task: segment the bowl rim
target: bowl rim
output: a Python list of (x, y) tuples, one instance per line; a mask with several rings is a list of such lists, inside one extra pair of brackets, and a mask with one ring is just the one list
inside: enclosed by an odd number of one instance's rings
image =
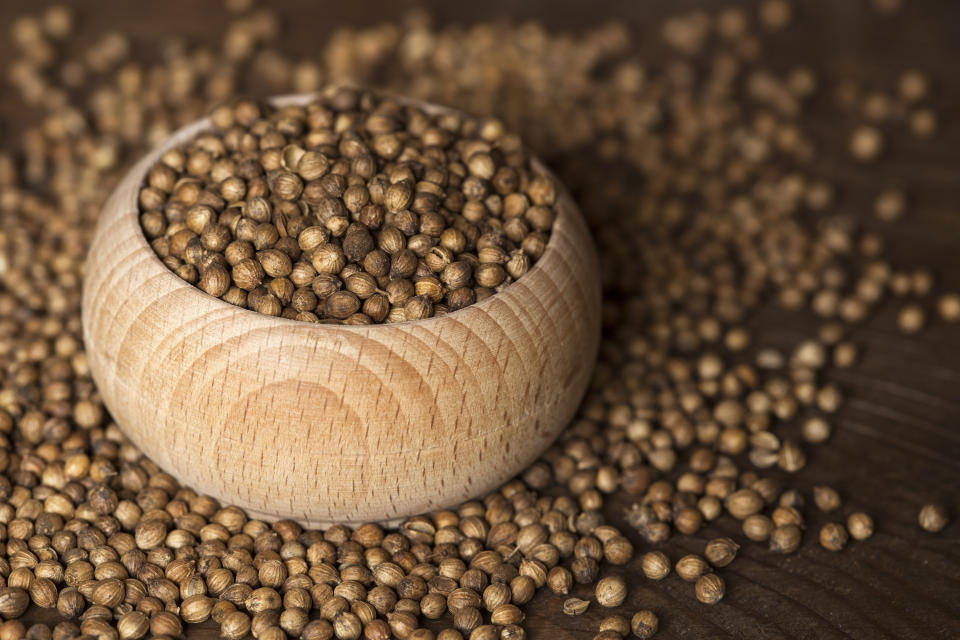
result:
[[(160, 143), (156, 145), (131, 167), (118, 185), (129, 182), (131, 187), (127, 196), (116, 204), (123, 211), (117, 219), (117, 224), (132, 224), (135, 229), (133, 238), (141, 250), (148, 252), (154, 273), (148, 274), (146, 278), (161, 277), (167, 279), (170, 291), (177, 289), (191, 290), (220, 308), (258, 317), (271, 326), (286, 326), (302, 330), (311, 327), (321, 330), (347, 330), (353, 332), (363, 332), (389, 327), (420, 327), (427, 328), (455, 317), (460, 320), (470, 313), (484, 313), (511, 290), (512, 286), (536, 273), (547, 270), (560, 257), (558, 253), (559, 236), (564, 235), (573, 239), (582, 234), (575, 230), (578, 221), (589, 240), (589, 232), (576, 203), (566, 187), (538, 156), (530, 153), (529, 162), (535, 172), (552, 178), (557, 186), (557, 199), (554, 207), (557, 215), (543, 254), (533, 265), (530, 270), (507, 287), (483, 300), (439, 316), (416, 320), (404, 320), (399, 322), (350, 325), (320, 322), (316, 323), (263, 314), (251, 309), (234, 305), (210, 294), (179, 277), (163, 263), (150, 244), (139, 221), (141, 213), (138, 198), (146, 176), (165, 152), (182, 145), (212, 128), (210, 117), (205, 116), (173, 131)], [(383, 91), (375, 91), (378, 95), (388, 97), (405, 105), (422, 108), (432, 115), (446, 112), (461, 115), (469, 115), (457, 109)], [(305, 106), (323, 95), (323, 90), (300, 94), (284, 94), (268, 97), (264, 101), (277, 108), (292, 106)], [(581, 244), (571, 239), (573, 245)], [(587, 253), (593, 254), (588, 246)]]

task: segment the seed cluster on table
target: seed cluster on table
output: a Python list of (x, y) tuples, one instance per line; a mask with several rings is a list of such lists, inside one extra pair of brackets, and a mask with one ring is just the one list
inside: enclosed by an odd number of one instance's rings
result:
[(211, 295), (264, 314), (311, 322), (362, 324), (418, 320), (460, 309), (490, 296), (526, 273), (545, 251), (556, 216), (557, 189), (551, 177), (536, 173), (517, 136), (506, 133), (500, 120), (469, 118), (452, 112), (436, 114), (358, 89), (337, 86), (309, 105), (274, 109), (246, 99), (212, 111), (214, 130), (165, 153), (148, 175), (139, 196), (141, 226), (155, 251), (175, 274)]
[[(629, 31), (619, 23), (571, 36), (531, 23), (434, 28), (421, 13), (403, 23), (338, 30), (313, 61), (284, 54), (278, 17), (232, 0), (223, 40), (190, 44), (176, 37), (151, 50), (135, 45), (122, 32), (81, 37), (67, 7), (55, 7), (18, 19), (10, 28), (17, 55), (5, 65), (13, 88), (41, 118), (0, 155), (0, 638), (180, 638), (188, 624), (214, 620), (225, 639), (515, 640), (524, 638), (524, 607), (543, 588), (557, 595), (556, 611), (582, 615), (592, 604), (610, 610), (595, 634), (601, 640), (651, 637), (671, 618), (670, 610), (631, 609), (622, 569), (640, 545), (642, 573), (650, 580), (688, 581), (690, 598), (713, 606), (727, 594), (723, 573), (747, 544), (792, 554), (805, 542), (835, 551), (871, 536), (874, 518), (857, 508), (855, 497), (818, 486), (811, 495), (773, 478), (770, 468), (790, 475), (816, 463), (816, 446), (830, 446), (834, 416), (844, 402), (843, 389), (823, 380), (828, 369), (856, 366), (856, 330), (886, 298), (900, 299), (902, 332), (915, 333), (933, 321), (960, 322), (960, 296), (945, 293), (929, 313), (933, 276), (925, 270), (900, 269), (884, 257), (883, 238), (862, 230), (835, 208), (837, 186), (817, 175), (817, 155), (802, 117), (810, 97), (830, 90), (812, 69), (800, 66), (783, 73), (764, 68), (764, 43), (791, 23), (791, 6), (783, 0), (767, 0), (755, 15), (738, 6), (670, 17), (661, 27), (674, 59), (662, 69), (646, 65), (633, 51)], [(457, 107), (481, 118), (498, 116), (543, 158), (566, 160), (558, 167), (594, 229), (603, 268), (605, 334), (592, 386), (580, 412), (558, 441), (522, 475), (501, 488), (453, 509), (410, 518), (392, 530), (373, 525), (307, 530), (290, 521), (267, 523), (195, 493), (147, 459), (122, 434), (103, 409), (80, 340), (79, 291), (86, 248), (102, 202), (128, 164), (174, 130), (212, 111), (225, 132), (194, 144), (228, 149), (233, 123), (257, 102), (235, 99), (247, 90), (265, 96), (342, 84), (375, 84), (384, 90)], [(280, 236), (310, 180), (299, 172), (310, 145), (283, 158), (294, 135), (250, 150), (274, 158), (242, 177), (246, 160), (185, 150), (156, 170), (143, 197), (145, 228), (181, 276), (261, 311), (330, 314), (315, 290), (320, 245), (343, 250), (344, 265), (331, 274), (330, 287), (354, 293), (358, 312), (373, 320), (348, 281), (368, 270), (374, 227), (362, 222), (364, 208), (318, 218), (322, 244), (305, 246), (306, 229)], [(871, 163), (886, 151), (884, 132), (904, 126), (913, 136), (929, 136), (937, 129), (927, 79), (919, 71), (901, 77), (890, 89), (865, 90), (856, 82), (834, 88), (838, 108), (863, 118), (840, 153)], [(788, 352), (756, 344), (748, 321), (765, 304), (812, 313), (822, 320)], [(506, 239), (500, 249), (526, 251), (526, 238), (549, 229), (523, 215), (524, 238), (509, 231), (496, 206), (464, 192), (477, 153), (458, 151), (467, 164), (448, 172), (442, 208), (454, 215), (448, 199), (482, 202), (494, 233), (500, 219)], [(691, 536), (719, 517), (740, 521), (742, 536), (709, 540), (701, 552), (671, 558), (662, 544), (672, 536)], [(396, 184), (439, 184), (425, 178), (428, 168), (358, 170), (341, 147), (325, 177), (385, 172), (387, 193)], [(906, 192), (877, 194), (876, 217), (892, 223), (910, 206)], [(606, 520), (604, 505), (612, 494), (633, 496), (624, 519), (635, 531), (622, 531)], [(933, 503), (910, 515), (924, 530), (937, 533), (947, 525), (950, 513)], [(362, 268), (345, 275), (349, 230), (366, 225)], [(437, 236), (421, 229), (397, 238), (420, 261), (413, 239), (440, 238), (466, 225), (445, 217)], [(62, 621), (28, 626), (19, 619), (31, 605), (57, 610)], [(481, 150), (481, 175), (524, 165)], [(290, 305), (272, 289), (290, 261)], [(285, 117), (256, 110), (265, 133)], [(534, 206), (545, 205), (517, 175), (517, 188)], [(316, 295), (314, 310), (297, 309), (293, 296)], [(293, 175), (304, 190), (291, 200), (282, 196)], [(807, 520), (819, 510), (830, 522), (807, 532)], [(896, 10), (896, 0), (875, 1), (878, 12)], [(461, 286), (431, 302), (453, 308), (449, 299)], [(234, 263), (227, 254), (232, 242), (244, 257)], [(472, 221), (480, 239), (492, 230)]]

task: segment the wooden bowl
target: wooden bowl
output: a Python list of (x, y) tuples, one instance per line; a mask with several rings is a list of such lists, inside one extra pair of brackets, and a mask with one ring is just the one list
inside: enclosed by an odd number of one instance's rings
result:
[[(132, 168), (104, 206), (86, 264), (82, 318), (91, 371), (105, 403), (119, 427), (147, 456), (196, 490), (245, 509), (253, 518), (290, 518), (312, 526), (335, 522), (388, 521), (449, 506), (492, 490), (534, 461), (569, 422), (588, 384), (598, 347), (601, 296), (597, 262), (590, 235), (572, 199), (563, 191), (557, 203), (558, 216), (545, 253), (524, 277), (486, 300), (444, 316), (397, 324), (362, 326), (320, 325), (262, 315), (211, 297), (169, 271), (149, 245), (139, 226), (138, 193), (146, 174), (166, 150), (187, 142), (211, 125), (204, 119), (181, 129)], [(278, 105), (307, 103), (314, 96), (287, 96), (273, 101)], [(415, 103), (436, 113), (442, 108)]]

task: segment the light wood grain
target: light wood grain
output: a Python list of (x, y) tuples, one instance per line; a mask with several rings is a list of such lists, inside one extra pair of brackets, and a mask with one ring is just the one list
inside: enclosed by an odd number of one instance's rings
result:
[(89, 255), (83, 294), (83, 325), (91, 369), (107, 407), (125, 434), (153, 460), (192, 487), (265, 519), (290, 518), (313, 525), (335, 522), (385, 521), (452, 505), (491, 490), (533, 461), (570, 420), (588, 383), (599, 339), (600, 292), (597, 263), (589, 234), (572, 200), (564, 193), (558, 203), (558, 218), (545, 254), (524, 277), (493, 297), (452, 314), (420, 321), (376, 326), (317, 325), (261, 315), (209, 296), (171, 273), (152, 251), (139, 227), (136, 198), (144, 175), (166, 149), (187, 141), (210, 125), (203, 120), (181, 130), (132, 169), (105, 205)]

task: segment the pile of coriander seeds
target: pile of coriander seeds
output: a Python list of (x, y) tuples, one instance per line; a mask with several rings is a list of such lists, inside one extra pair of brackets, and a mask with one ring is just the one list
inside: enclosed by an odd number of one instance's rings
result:
[[(634, 37), (623, 24), (609, 23), (575, 35), (508, 22), (434, 28), (425, 14), (412, 14), (401, 23), (339, 30), (308, 60), (292, 56), (285, 48), (281, 18), (244, 0), (228, 0), (222, 37), (135, 42), (120, 31), (84, 31), (82, 16), (57, 5), (11, 24), (9, 39), (17, 55), (6, 62), (6, 77), (18, 97), (40, 120), (18, 132), (0, 155), (0, 638), (181, 638), (190, 624), (215, 624), (224, 639), (520, 640), (532, 605), (573, 616), (609, 612), (590, 634), (599, 640), (652, 637), (683, 613), (647, 605), (631, 610), (627, 565), (640, 567), (648, 584), (680, 580), (692, 607), (725, 606), (727, 570), (749, 544), (793, 554), (802, 544), (836, 551), (873, 535), (872, 517), (828, 485), (809, 492), (778, 480), (817, 464), (817, 447), (829, 447), (844, 389), (826, 380), (828, 372), (857, 366), (856, 328), (888, 298), (900, 301), (902, 329), (910, 334), (933, 322), (920, 305), (933, 292), (931, 273), (897, 266), (885, 256), (882, 237), (862, 230), (835, 207), (839, 187), (816, 172), (817, 153), (803, 117), (806, 104), (832, 88), (811, 67), (797, 66), (783, 72), (763, 64), (765, 43), (790, 26), (792, 7), (784, 0), (763, 1), (757, 13), (737, 5), (674, 15), (660, 26), (664, 42), (671, 48), (671, 63), (652, 66), (636, 53)], [(445, 511), (416, 516), (389, 530), (374, 524), (307, 530), (290, 521), (267, 523), (196, 493), (148, 460), (128, 442), (103, 407), (90, 376), (81, 336), (79, 295), (84, 257), (101, 204), (130, 164), (170, 134), (210, 112), (224, 126), (222, 145), (239, 122), (242, 127), (283, 117), (243, 98), (358, 84), (451, 106), (519, 133), (574, 191), (597, 241), (604, 274), (604, 338), (594, 379), (579, 415), (539, 462), (498, 490)], [(158, 170), (143, 228), (157, 240), (181, 243), (168, 265), (203, 288), (213, 286), (190, 260), (210, 260), (227, 294), (237, 279), (225, 249), (236, 240), (265, 271), (280, 241), (276, 210), (288, 207), (268, 199), (271, 217), (250, 214), (263, 203), (234, 207), (229, 179), (243, 161), (219, 164), (186, 179)], [(865, 93), (854, 83), (835, 87), (840, 110), (865, 114), (848, 150), (858, 162), (873, 162), (886, 151), (881, 130), (903, 126), (922, 139), (938, 124), (922, 74)], [(783, 311), (815, 315), (817, 327), (788, 350), (757, 344), (750, 320), (770, 300)], [(168, 196), (179, 185), (224, 205), (170, 220)], [(935, 503), (912, 514), (927, 536), (945, 529), (951, 514)], [(246, 292), (246, 305), (293, 310), (262, 281)], [(215, 212), (231, 236), (222, 254), (202, 244)], [(936, 306), (942, 322), (960, 321), (960, 297), (946, 293)], [(702, 544), (696, 534), (711, 522), (731, 524), (732, 533)], [(910, 198), (885, 197), (877, 217), (896, 218)], [(609, 519), (609, 503), (629, 497), (621, 530)], [(270, 249), (256, 246), (257, 232), (278, 235)], [(324, 242), (339, 238), (323, 219)], [(345, 263), (336, 276), (349, 292)], [(562, 620), (557, 626), (572, 627), (584, 619)], [(237, 111), (259, 110), (246, 122)], [(684, 543), (678, 554), (666, 542)]]
[(423, 319), (457, 310), (487, 298), (526, 273), (545, 250), (556, 218), (557, 187), (549, 176), (536, 173), (518, 138), (505, 132), (502, 123), (492, 118), (478, 120), (449, 111), (432, 114), (419, 107), (348, 87), (334, 87), (305, 106), (268, 107), (246, 99), (212, 111), (213, 130), (167, 152), (149, 172), (139, 194), (141, 226), (160, 259), (180, 277), (213, 296), (264, 314), (311, 322), (365, 324)]

